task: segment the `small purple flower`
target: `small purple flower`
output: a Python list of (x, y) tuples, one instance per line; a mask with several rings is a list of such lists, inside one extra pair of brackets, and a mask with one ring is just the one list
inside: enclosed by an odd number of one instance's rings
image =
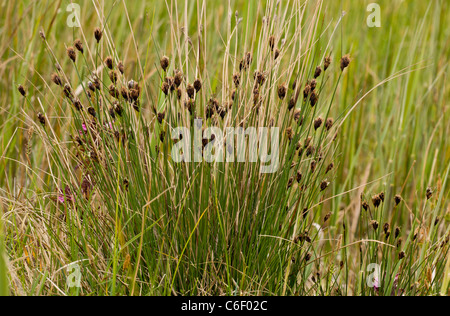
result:
[[(396, 291), (398, 287), (399, 279), (399, 274), (397, 274), (394, 280), (393, 287), (392, 291), (391, 296), (395, 296), (396, 295)], [(379, 277), (374, 277), (373, 287), (376, 293), (379, 294), (380, 288), (380, 282), (378, 278)]]
[(69, 187), (67, 185), (65, 188), (64, 194), (60, 189), (60, 194), (59, 194), (57, 199), (59, 203), (64, 204), (66, 201), (67, 198), (67, 201), (73, 202), (74, 200)]

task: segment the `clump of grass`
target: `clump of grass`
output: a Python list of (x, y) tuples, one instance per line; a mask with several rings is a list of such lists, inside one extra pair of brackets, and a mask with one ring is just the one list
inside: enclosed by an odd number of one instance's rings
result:
[[(20, 285), (33, 289), (36, 281), (42, 283), (44, 294), (89, 294), (276, 295), (408, 294), (433, 294), (444, 287), (445, 259), (448, 253), (448, 229), (433, 218), (445, 197), (428, 194), (417, 204), (425, 207), (431, 202), (429, 213), (415, 211), (382, 193), (372, 197), (373, 209), (363, 198), (360, 207), (364, 209), (350, 226), (345, 205), (331, 213), (328, 201), (346, 192), (331, 190), (345, 158), (337, 155), (339, 138), (343, 136), (341, 114), (336, 120), (330, 117), (335, 110), (336, 91), (347, 90), (340, 82), (351, 68), (349, 55), (331, 59), (329, 50), (315, 43), (319, 38), (319, 11), (311, 13), (301, 6), (292, 11), (269, 0), (262, 25), (251, 33), (256, 40), (245, 40), (244, 29), (237, 21), (233, 32), (230, 20), (225, 52), (217, 53), (223, 61), (218, 67), (206, 66), (202, 59), (211, 54), (200, 31), (195, 38), (173, 32), (170, 39), (173, 44), (162, 53), (158, 48), (151, 67), (119, 61), (125, 53), (116, 46), (106, 24), (94, 30), (82, 29), (88, 36), (84, 43), (77, 41), (65, 51), (54, 51), (56, 46), (41, 36), (54, 69), (47, 69), (43, 83), (28, 91), (19, 85), (19, 92), (30, 110), (34, 109), (37, 95), (47, 92), (55, 95), (56, 107), (41, 102), (39, 114), (25, 117), (26, 123), (43, 145), (45, 168), (31, 171), (27, 176), (42, 185), (41, 197), (31, 200), (11, 199), (11, 209), (21, 209), (20, 213), (8, 212), (8, 244), (13, 245), (13, 231), (24, 237), (18, 227), (27, 227), (33, 237), (19, 243), (27, 259), (18, 266), (19, 271), (47, 271), (45, 275), (37, 274), (33, 283), (26, 280)], [(250, 152), (246, 152), (245, 163), (174, 162), (170, 151), (182, 138), (172, 139), (174, 127), (185, 126), (192, 134), (196, 128), (204, 130), (208, 127), (280, 127), (280, 167), (274, 174), (261, 174), (260, 164), (251, 162)], [(80, 265), (83, 277), (80, 289), (69, 288), (62, 268), (74, 262)], [(376, 288), (369, 288), (360, 274), (370, 263), (381, 263), (381, 273)], [(212, 144), (217, 149), (233, 152), (227, 135), (225, 143), (219, 144), (214, 135), (202, 134), (203, 152)], [(308, 13), (308, 23), (298, 30), (293, 25)], [(404, 224), (399, 219), (404, 211), (411, 213), (411, 223)], [(414, 283), (422, 276), (428, 281), (421, 286)], [(68, 63), (56, 58), (67, 53)], [(286, 13), (275, 18), (272, 10)], [(202, 126), (195, 126), (195, 119), (202, 119)], [(157, 74), (157, 79), (149, 80), (151, 72)], [(391, 227), (402, 226), (392, 234)], [(34, 179), (32, 173), (42, 173)]]

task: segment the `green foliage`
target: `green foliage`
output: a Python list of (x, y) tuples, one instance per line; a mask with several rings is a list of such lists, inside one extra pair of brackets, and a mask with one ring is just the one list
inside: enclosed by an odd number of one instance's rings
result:
[[(0, 54), (1, 58), (0, 105), (0, 197), (4, 215), (5, 246), (15, 273), (11, 294), (46, 295), (382, 295), (447, 295), (449, 287), (448, 240), (450, 149), (448, 115), (450, 91), (444, 77), (448, 70), (448, 1), (419, 2), (379, 1), (382, 11), (382, 28), (367, 28), (367, 9), (360, 1), (283, 1), (276, 7), (277, 1), (233, 1), (229, 4), (215, 1), (168, 1), (168, 7), (150, 1), (106, 2), (105, 7), (88, 0), (81, 2), (81, 29), (67, 27), (66, 2), (9, 1), (0, 17)], [(259, 163), (175, 163), (171, 158), (171, 128), (184, 125), (193, 131), (193, 118), (200, 116), (206, 126), (269, 126), (271, 122), (280, 128), (280, 169), (275, 174), (261, 175)], [(117, 72), (117, 62), (122, 59), (126, 69), (123, 76), (118, 72), (117, 89), (138, 90), (127, 83), (132, 79), (139, 84), (139, 103), (113, 97), (108, 90), (112, 82), (103, 61), (111, 55)], [(332, 56), (331, 67), (318, 78), (319, 103), (311, 108), (310, 96), (303, 100), (303, 89), (325, 57)], [(174, 76), (176, 68), (183, 72), (182, 99), (178, 100), (176, 91), (166, 96), (161, 90), (165, 78)], [(186, 84), (200, 77), (203, 87), (195, 96), (193, 114), (187, 109)], [(81, 267), (81, 289), (67, 287), (67, 266), (75, 262)], [(368, 287), (369, 264), (380, 264), (379, 291)], [(75, 64), (66, 56), (66, 49), (79, 37), (83, 42), (84, 54), (78, 52)], [(50, 81), (53, 72), (72, 85), (73, 99)], [(336, 118), (329, 132), (324, 124), (315, 131), (314, 122), (319, 116), (323, 119)], [(255, 103), (255, 72), (265, 71), (264, 84), (257, 84), (259, 101)], [(0, 295), (5, 292), (6, 268), (0, 257)], [(254, 59), (247, 70), (239, 71), (241, 59), (250, 51)], [(100, 90), (89, 91), (93, 70), (98, 70)], [(210, 119), (206, 116), (211, 97), (221, 105)], [(349, 52), (352, 64), (342, 73), (340, 58)], [(232, 101), (233, 74), (240, 73), (240, 85)], [(167, 73), (162, 70), (159, 61), (164, 54), (171, 58)], [(95, 27), (102, 27), (103, 37), (98, 45), (93, 35)], [(288, 86), (286, 99), (278, 100), (278, 86)], [(376, 208), (371, 200), (383, 191), (385, 200)], [(280, 56), (275, 61), (269, 36), (275, 36), (274, 49), (280, 49)], [(296, 92), (300, 95), (293, 110), (287, 109)], [(16, 89), (22, 83), (27, 89), (26, 99)], [(298, 124), (293, 117), (296, 109), (304, 124)], [(75, 98), (83, 104), (83, 111), (76, 110)], [(290, 127), (294, 138), (290, 142), (285, 131)], [(315, 150), (304, 146), (310, 136)], [(110, 107), (123, 109), (111, 116)], [(395, 203), (394, 195), (402, 195), (401, 203)], [(315, 172), (311, 172), (311, 161), (316, 161)], [(297, 184), (297, 170), (304, 176)], [(219, 115), (229, 106), (224, 120)], [(45, 34), (45, 42), (38, 34), (41, 29)], [(331, 184), (322, 192), (322, 182)], [(46, 122), (43, 127), (38, 112)], [(291, 88), (297, 79), (297, 90)]]

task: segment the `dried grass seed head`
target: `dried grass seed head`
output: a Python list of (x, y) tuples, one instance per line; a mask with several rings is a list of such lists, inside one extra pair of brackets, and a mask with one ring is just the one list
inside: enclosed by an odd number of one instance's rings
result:
[(103, 34), (102, 30), (100, 28), (96, 28), (94, 31), (94, 36), (97, 42), (98, 44), (102, 38)]
[(192, 84), (188, 84), (186, 87), (186, 91), (188, 95), (188, 97), (192, 99), (193, 97), (194, 99), (195, 93), (195, 89), (193, 85)]
[(274, 50), (275, 44), (275, 37), (276, 36), (272, 35), (269, 38), (269, 46), (272, 51)]
[(174, 86), (175, 84), (176, 88), (179, 88), (183, 81), (183, 73), (181, 71), (177, 70), (176, 69), (174, 76)]
[(46, 121), (45, 117), (42, 113), (38, 113), (38, 119), (41, 125), (44, 127), (46, 126)]
[(241, 77), (240, 73), (235, 73), (233, 76), (233, 81), (236, 88), (239, 88), (240, 84), (240, 81)]
[(72, 47), (68, 47), (66, 51), (68, 56), (72, 61), (72, 62), (76, 62), (76, 52), (74, 48)]
[(433, 190), (431, 188), (427, 188), (426, 195), (427, 199), (430, 200), (432, 198), (433, 194)]
[(397, 195), (394, 197), (394, 201), (397, 207), (400, 203), (401, 203), (402, 199), (401, 195)]
[(281, 53), (281, 52), (277, 47), (274, 52), (274, 60), (277, 60), (279, 57)]
[(112, 70), (113, 68), (113, 60), (111, 56), (108, 56), (105, 60), (104, 62), (108, 69)]
[(84, 51), (83, 44), (80, 39), (76, 39), (74, 42), (74, 45), (77, 50), (83, 54), (84, 54)]
[(291, 141), (293, 138), (293, 131), (292, 127), (288, 127), (286, 130), (286, 136), (289, 141)]
[(324, 71), (326, 71), (329, 67), (331, 64), (332, 60), (330, 56), (326, 57), (325, 56), (324, 63)]
[(341, 59), (340, 65), (341, 69), (341, 71), (342, 71), (349, 66), (350, 62), (351, 62), (350, 55), (346, 54), (348, 55), (344, 55)]
[(195, 80), (194, 83), (194, 88), (198, 94), (202, 88), (202, 83), (200, 79), (199, 78)]
[(318, 103), (319, 97), (318, 93), (315, 91), (314, 90), (311, 94), (310, 99), (310, 103), (313, 108)]
[(326, 128), (328, 132), (333, 126), (334, 124), (334, 119), (332, 118), (328, 118), (326, 122)]
[(370, 224), (371, 224), (372, 228), (375, 230), (377, 230), (379, 226), (379, 224), (376, 220), (372, 220)]
[(109, 77), (112, 83), (116, 84), (118, 79), (118, 75), (116, 71), (115, 70), (111, 70), (109, 73)]
[(25, 89), (21, 84), (18, 86), (18, 90), (20, 94), (24, 97), (26, 97), (27, 94)]
[(316, 79), (320, 76), (322, 72), (322, 68), (319, 66), (318, 66), (315, 71), (314, 78)]
[(330, 184), (331, 183), (326, 180), (325, 180), (323, 181), (322, 182), (320, 186), (321, 191), (325, 191), (327, 189)]
[(323, 123), (323, 119), (321, 117), (317, 118), (314, 122), (314, 128), (315, 130), (319, 129), (322, 125)]
[(163, 56), (160, 61), (161, 68), (166, 72), (167, 72), (168, 66), (169, 68), (170, 61), (168, 57), (167, 56)]
[(58, 74), (55, 73), (51, 75), (51, 79), (53, 83), (59, 86), (62, 86), (62, 81)]
[(375, 208), (378, 208), (381, 204), (382, 201), (379, 195), (376, 195), (372, 197), (372, 202)]
[(119, 70), (122, 75), (124, 74), (124, 65), (122, 61), (119, 61), (118, 65), (117, 66)]
[(280, 85), (278, 88), (278, 97), (282, 100), (284, 100), (286, 96), (287, 92), (287, 86), (285, 85)]

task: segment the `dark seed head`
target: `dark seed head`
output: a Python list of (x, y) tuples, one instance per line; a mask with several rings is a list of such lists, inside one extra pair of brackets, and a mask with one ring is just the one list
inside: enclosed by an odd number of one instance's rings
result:
[(26, 93), (27, 95), (25, 88), (21, 85), (19, 85), (18, 88), (19, 93), (24, 97), (26, 97)]
[(326, 122), (326, 128), (328, 132), (333, 126), (334, 124), (334, 119), (332, 118), (328, 118)]
[(313, 108), (318, 102), (319, 96), (316, 91), (313, 91), (311, 94), (310, 99), (310, 103)]
[(311, 88), (310, 85), (306, 85), (306, 86), (303, 93), (304, 94), (304, 98), (307, 99), (311, 92)]
[(322, 181), (322, 182), (320, 186), (321, 191), (325, 191), (328, 187), (330, 183), (331, 182), (329, 182), (326, 180)]
[(289, 126), (286, 130), (286, 136), (289, 141), (291, 141), (293, 137), (293, 129), (290, 127)]
[(65, 95), (67, 98), (71, 99), (73, 98), (72, 91), (71, 87), (67, 84), (65, 84), (63, 91)]
[(113, 69), (113, 61), (112, 56), (111, 58), (110, 56), (106, 58), (105, 61), (104, 60), (106, 66), (111, 70)]
[(366, 211), (369, 209), (369, 205), (365, 200), (362, 204), (363, 209)]
[(291, 188), (294, 182), (294, 178), (290, 178), (288, 181), (287, 187), (288, 189)]
[(394, 198), (394, 200), (397, 207), (401, 202), (402, 201), (402, 197), (400, 195), (396, 195)]
[(309, 85), (311, 89), (311, 91), (314, 91), (315, 90), (317, 86), (317, 82), (316, 79), (312, 79), (309, 84)]
[(332, 171), (334, 167), (334, 163), (330, 163), (327, 168), (326, 171), (325, 175), (326, 174), (327, 174), (331, 171)]
[(331, 218), (332, 214), (330, 213), (328, 213), (324, 218), (324, 223), (325, 223)]
[(307, 253), (305, 256), (305, 262), (309, 262), (312, 256), (310, 253)]
[(111, 96), (117, 99), (119, 98), (120, 94), (119, 92), (114, 85), (115, 84), (111, 84), (108, 89)]
[(313, 145), (311, 145), (307, 147), (306, 153), (307, 157), (309, 157), (313, 155), (316, 149)]
[(122, 61), (120, 61), (117, 66), (119, 70), (122, 75), (124, 74), (124, 65)]
[(403, 251), (399, 253), (399, 260), (403, 260), (404, 259), (406, 255), (405, 252), (404, 253)]
[(315, 71), (314, 78), (316, 79), (320, 76), (322, 72), (322, 68), (319, 66), (318, 66)]
[(194, 98), (195, 93), (195, 89), (193, 85), (192, 84), (188, 84), (186, 87), (186, 91), (188, 95), (189, 98)]
[(42, 113), (38, 113), (38, 119), (41, 125), (44, 127), (46, 126), (46, 121), (45, 117)]
[(159, 123), (162, 124), (163, 121), (165, 117), (165, 112), (161, 112), (163, 113), (158, 113), (157, 118)]
[(94, 108), (93, 107), (89, 107), (88, 109), (88, 113), (95, 118), (96, 116), (96, 112)]
[(140, 95), (140, 90), (139, 86), (135, 86), (135, 89), (132, 89), (130, 92), (130, 96), (133, 101), (137, 101), (139, 99)]
[(314, 122), (314, 126), (315, 130), (319, 129), (322, 125), (323, 123), (323, 119), (321, 117), (317, 118)]
[(103, 33), (101, 29), (100, 28), (96, 28), (94, 31), (94, 35), (96, 40), (97, 40), (97, 43), (99, 43), (102, 38)]
[(246, 62), (248, 68), (252, 62), (253, 58), (251, 52), (247, 52), (245, 56), (245, 60)]
[(130, 97), (129, 91), (126, 89), (127, 88), (123, 86), (121, 89), (121, 94), (124, 99), (124, 100), (128, 101)]
[(180, 71), (176, 71), (174, 77), (174, 84), (176, 88), (180, 87), (181, 83), (182, 85), (183, 79), (183, 73)]
[(83, 44), (82, 43), (80, 39), (76, 39), (74, 42), (74, 45), (77, 50), (83, 54), (84, 52)]
[(170, 90), (170, 86), (165, 80), (162, 84), (162, 85), (161, 89), (163, 93), (167, 96), (169, 94)]
[(376, 230), (377, 230), (379, 226), (379, 223), (377, 221), (373, 220), (371, 221), (371, 225), (375, 231)]
[(115, 110), (113, 106), (109, 108), (108, 111), (109, 114), (114, 121), (116, 117), (115, 113)]
[(56, 85), (61, 86), (62, 84), (61, 78), (57, 75), (59, 74), (54, 73), (54, 75), (53, 73), (51, 77), (52, 83), (53, 81)]
[(331, 57), (329, 56), (330, 57), (325, 57), (324, 62), (324, 71), (326, 71), (329, 67), (331, 64)]
[(389, 223), (385, 223), (383, 226), (383, 230), (385, 234), (387, 234), (390, 228), (390, 227)]
[(168, 57), (167, 56), (163, 56), (161, 59), (160, 64), (163, 70), (166, 72), (169, 66), (170, 61)]
[(76, 61), (76, 52), (74, 48), (72, 47), (68, 47), (67, 50), (67, 54), (70, 59), (74, 62)]
[(341, 58), (340, 67), (341, 65), (341, 71), (342, 71), (349, 66), (350, 62), (351, 62), (350, 57), (349, 55), (346, 55)]
[(119, 116), (121, 117), (123, 113), (123, 109), (121, 105), (120, 106), (119, 102), (115, 101), (113, 104), (115, 113)]
[(175, 79), (172, 77), (167, 77), (163, 80), (168, 83), (169, 87), (171, 92), (175, 90), (176, 86), (175, 88), (175, 82), (174, 84)]
[(274, 60), (277, 60), (279, 57), (281, 53), (279, 49), (277, 49), (279, 48), (275, 49), (274, 54)]
[(273, 35), (269, 37), (269, 46), (272, 51), (274, 50), (275, 44), (275, 35), (274, 37)]
[(303, 177), (301, 172), (299, 170), (297, 173), (296, 179), (299, 184), (302, 180), (302, 176)]
[(382, 201), (379, 195), (376, 195), (372, 197), (372, 202), (376, 209), (377, 208), (380, 206), (380, 205)]
[(95, 88), (95, 89), (100, 91), (101, 89), (101, 85), (99, 80), (96, 76), (93, 80), (93, 84)]
[(266, 79), (266, 77), (264, 73), (259, 71), (256, 71), (254, 77), (257, 83), (257, 84), (262, 85), (263, 85)]
[(401, 232), (401, 228), (400, 227), (396, 227), (394, 237), (395, 235), (395, 239), (396, 239), (400, 236)]
[(240, 84), (240, 80), (241, 78), (240, 73), (235, 73), (233, 76), (233, 81), (236, 88), (239, 88)]
[(76, 109), (76, 110), (81, 111), (82, 107), (83, 108), (81, 103), (79, 99), (74, 99), (73, 102), (73, 104)]
[(278, 97), (283, 101), (286, 96), (287, 90), (287, 86), (285, 85), (280, 85), (278, 88)]
[(202, 83), (200, 79), (196, 79), (194, 82), (194, 88), (197, 93), (202, 89)]
[(112, 83), (116, 84), (117, 82), (118, 76), (116, 71), (112, 70), (109, 73), (109, 77)]
[(303, 119), (301, 115), (301, 111), (300, 109), (296, 109), (294, 112), (294, 120), (301, 126), (303, 122)]
[(427, 199), (430, 200), (432, 198), (433, 194), (433, 190), (430, 188), (428, 188), (426, 194)]
[(434, 223), (434, 227), (435, 226), (439, 225), (440, 219), (441, 218), (437, 217)]

